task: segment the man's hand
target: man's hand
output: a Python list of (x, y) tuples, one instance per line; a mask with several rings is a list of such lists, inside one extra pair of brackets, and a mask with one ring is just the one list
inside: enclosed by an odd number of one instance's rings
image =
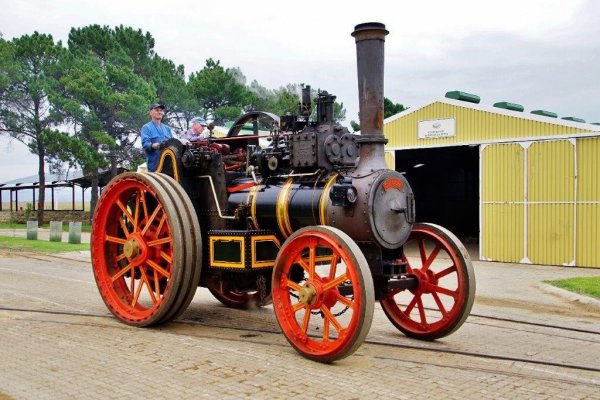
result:
[(157, 150), (155, 149), (159, 149), (160, 145), (159, 143), (153, 143), (151, 146), (151, 148)]

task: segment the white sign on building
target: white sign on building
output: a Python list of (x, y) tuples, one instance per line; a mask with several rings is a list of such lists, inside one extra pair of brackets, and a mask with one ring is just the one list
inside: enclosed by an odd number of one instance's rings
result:
[(439, 138), (455, 136), (455, 118), (450, 118), (448, 119), (441, 119), (433, 120), (419, 121), (418, 126), (418, 139), (424, 139)]

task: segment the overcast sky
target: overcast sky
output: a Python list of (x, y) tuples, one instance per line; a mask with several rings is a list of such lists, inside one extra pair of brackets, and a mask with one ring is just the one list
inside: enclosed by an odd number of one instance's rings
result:
[[(358, 119), (355, 43), (350, 36), (355, 24), (372, 21), (383, 22), (390, 33), (386, 39), (385, 96), (398, 103), (415, 107), (444, 96), (448, 90), (461, 90), (479, 95), (485, 105), (506, 101), (522, 104), (527, 112), (538, 108), (555, 112), (561, 117), (576, 116), (591, 122), (600, 122), (600, 2), (580, 0), (506, 0), (499, 2), (461, 0), (447, 1), (357, 1), (353, 0), (335, 1), (218, 1), (214, 2), (173, 0), (168, 1), (60, 0), (1, 0), (0, 31), (6, 40), (36, 31), (50, 34), (65, 45), (70, 28), (96, 24), (113, 26), (122, 24), (150, 32), (155, 40), (157, 54), (184, 65), (186, 74), (202, 69), (208, 57), (220, 60), (223, 67), (239, 67), (250, 83), (254, 79), (271, 90), (289, 83), (306, 83), (336, 94), (347, 110), (347, 122)], [(22, 144), (1, 138), (0, 143), (0, 182), (37, 173), (37, 161)]]

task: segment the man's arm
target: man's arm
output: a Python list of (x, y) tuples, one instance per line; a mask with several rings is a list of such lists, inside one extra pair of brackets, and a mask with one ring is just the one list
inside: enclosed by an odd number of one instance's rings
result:
[(152, 136), (152, 133), (147, 124), (142, 127), (141, 132), (141, 136), (142, 146), (146, 151), (150, 151), (153, 147), (152, 146), (153, 142), (151, 141), (156, 137)]

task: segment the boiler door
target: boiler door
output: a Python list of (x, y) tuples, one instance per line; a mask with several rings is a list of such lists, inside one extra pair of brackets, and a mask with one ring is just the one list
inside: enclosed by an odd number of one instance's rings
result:
[(371, 222), (375, 238), (383, 247), (391, 249), (397, 248), (406, 242), (411, 231), (414, 220), (414, 199), (412, 191), (404, 176), (394, 171), (390, 171), (381, 175), (375, 184), (374, 189), (370, 198), (371, 216)]

